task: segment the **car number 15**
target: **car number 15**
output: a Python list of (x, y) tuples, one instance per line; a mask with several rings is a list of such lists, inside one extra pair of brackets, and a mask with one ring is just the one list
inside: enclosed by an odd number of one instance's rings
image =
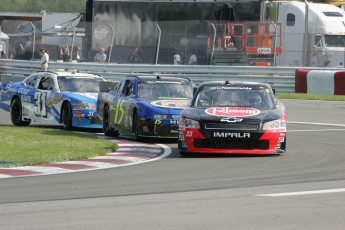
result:
[(121, 123), (124, 116), (124, 112), (123, 103), (127, 102), (125, 101), (127, 100), (119, 99), (116, 106), (116, 111), (114, 119), (114, 124), (119, 124)]

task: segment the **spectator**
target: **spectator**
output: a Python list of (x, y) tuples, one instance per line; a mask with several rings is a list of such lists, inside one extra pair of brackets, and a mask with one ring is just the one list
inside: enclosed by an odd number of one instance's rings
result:
[(13, 58), (21, 60), (24, 59), (24, 55), (26, 51), (25, 52), (25, 47), (20, 43), (18, 43), (15, 47), (15, 52), (14, 50), (15, 57)]
[(101, 48), (99, 52), (95, 55), (94, 60), (96, 62), (100, 63), (104, 63), (106, 61), (106, 57), (105, 50), (104, 48)]
[(65, 62), (69, 62), (70, 60), (70, 50), (68, 46), (60, 46), (60, 59), (64, 61)]
[(190, 50), (189, 53), (189, 58), (188, 65), (196, 65), (197, 63), (197, 58), (195, 54), (193, 54)]
[(178, 65), (183, 63), (182, 62), (180, 52), (179, 50), (176, 50), (176, 52), (174, 56), (174, 65)]
[(76, 59), (79, 60), (81, 59), (80, 52), (80, 47), (77, 47), (76, 50)]
[(6, 55), (5, 55), (4, 51), (1, 51), (0, 56), (1, 59), (6, 59)]
[(235, 41), (233, 37), (232, 36), (228, 36), (228, 48), (234, 48), (235, 46)]
[(73, 57), (72, 60), (77, 60), (77, 62), (83, 62), (88, 60), (84, 58), (83, 58), (81, 54), (81, 49), (78, 45), (76, 48), (77, 49), (74, 49), (72, 57)]
[(40, 54), (41, 56), (41, 70), (43, 71), (47, 71), (48, 68), (49, 56), (47, 49), (43, 48), (42, 49), (41, 47), (39, 55)]
[(142, 59), (139, 48), (137, 46), (129, 56), (127, 60), (128, 63), (142, 63)]

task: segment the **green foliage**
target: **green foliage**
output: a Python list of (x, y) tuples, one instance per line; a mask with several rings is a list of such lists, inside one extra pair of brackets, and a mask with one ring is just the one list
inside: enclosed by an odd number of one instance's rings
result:
[(1, 0), (0, 7), (0, 12), (21, 12), (38, 13), (44, 10), (47, 12), (83, 12), (86, 8), (86, 4), (87, 0)]

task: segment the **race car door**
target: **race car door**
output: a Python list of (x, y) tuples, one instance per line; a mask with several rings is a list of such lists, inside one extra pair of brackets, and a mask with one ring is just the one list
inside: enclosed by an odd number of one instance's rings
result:
[(130, 111), (131, 105), (131, 97), (133, 97), (134, 81), (131, 79), (127, 79), (124, 83), (124, 85), (120, 93), (120, 95), (116, 103), (116, 109), (114, 119), (116, 126), (121, 130), (121, 134), (129, 134), (131, 133), (132, 121), (132, 115)]
[(53, 77), (48, 74), (41, 74), (40, 77), (39, 82), (36, 89), (33, 93), (32, 97), (34, 100), (29, 109), (30, 116), (33, 122), (37, 122), (41, 124), (54, 125), (59, 123), (59, 113), (53, 106), (51, 99), (52, 92), (56, 89), (55, 84)]

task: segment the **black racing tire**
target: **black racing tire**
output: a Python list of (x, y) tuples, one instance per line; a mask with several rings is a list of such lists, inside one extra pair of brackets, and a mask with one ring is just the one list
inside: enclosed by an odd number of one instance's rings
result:
[(181, 147), (180, 147), (182, 143), (180, 142), (182, 141), (178, 140), (178, 149), (181, 156), (186, 157), (190, 157), (193, 155), (191, 153), (183, 151), (181, 151)]
[(140, 120), (139, 115), (137, 111), (136, 110), (133, 116), (133, 121), (132, 128), (133, 136), (135, 140), (139, 141), (143, 138), (141, 136), (140, 138), (139, 132), (140, 124)]
[(18, 126), (27, 126), (32, 122), (30, 121), (23, 121), (22, 118), (22, 104), (20, 99), (18, 98), (14, 98), (11, 103), (10, 108), (10, 112), (11, 120), (13, 124), (13, 125)]
[(187, 152), (179, 151), (180, 155), (183, 157), (192, 157), (192, 154)]
[(285, 135), (285, 139), (284, 142), (283, 142), (281, 147), (284, 151), (285, 153), (286, 151), (286, 147), (287, 139)]
[(103, 133), (107, 136), (118, 136), (118, 133), (113, 130), (110, 126), (110, 111), (108, 106), (107, 105), (104, 107), (103, 114), (103, 126), (102, 124)]
[(65, 102), (62, 107), (61, 112), (61, 121), (64, 129), (67, 130), (72, 130), (72, 109), (70, 103), (66, 102)]

